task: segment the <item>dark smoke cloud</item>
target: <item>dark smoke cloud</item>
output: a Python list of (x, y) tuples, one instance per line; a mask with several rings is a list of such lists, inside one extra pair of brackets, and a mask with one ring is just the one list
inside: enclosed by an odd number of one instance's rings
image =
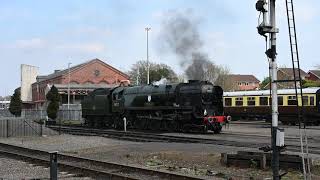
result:
[(196, 60), (208, 60), (208, 55), (202, 50), (203, 46), (203, 41), (200, 35), (199, 30), (199, 26), (200, 22), (193, 14), (191, 9), (182, 12), (173, 10), (166, 13), (163, 20), (159, 38), (160, 43), (160, 50), (163, 52), (167, 52), (175, 54), (179, 58), (181, 67), (185, 67), (184, 66), (191, 63)]

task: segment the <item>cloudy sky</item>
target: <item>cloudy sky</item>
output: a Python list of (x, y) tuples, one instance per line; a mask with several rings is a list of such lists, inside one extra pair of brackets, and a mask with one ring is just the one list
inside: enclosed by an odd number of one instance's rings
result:
[[(75, 65), (91, 59), (98, 58), (123, 71), (129, 70), (131, 65), (139, 60), (146, 59), (146, 40), (144, 27), (151, 26), (150, 37), (150, 61), (166, 63), (171, 66), (180, 74), (183, 70), (178, 59), (174, 54), (166, 53), (159, 51), (159, 35), (162, 31), (163, 20), (171, 11), (182, 12), (188, 12), (191, 18), (196, 19), (199, 32), (203, 43), (203, 47), (211, 60), (218, 64), (228, 66), (233, 74), (255, 74), (260, 80), (268, 74), (268, 64), (264, 54), (264, 39), (257, 34), (256, 30), (258, 15), (255, 9), (255, 0), (238, 1), (234, 0), (105, 0), (67, 0), (43, 1), (31, 0), (27, 1), (9, 0), (2, 0), (0, 7), (0, 54), (1, 62), (0, 95), (6, 95), (11, 94), (15, 88), (20, 86), (20, 64), (28, 64), (38, 66), (42, 75), (48, 74), (57, 69), (67, 68), (68, 61)], [(320, 64), (319, 46), (320, 18), (318, 9), (320, 9), (320, 0), (296, 0), (295, 2), (301, 66), (306, 71), (313, 69), (316, 64)], [(280, 29), (278, 36), (278, 57), (279, 65), (290, 67), (290, 57), (287, 24), (285, 10), (285, 0), (277, 0), (278, 25)]]

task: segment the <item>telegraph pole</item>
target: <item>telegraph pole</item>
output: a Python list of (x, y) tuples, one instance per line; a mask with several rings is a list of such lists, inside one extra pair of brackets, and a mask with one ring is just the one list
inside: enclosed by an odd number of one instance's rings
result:
[[(269, 5), (267, 0), (258, 0), (256, 4), (256, 9), (263, 14), (263, 21), (258, 27), (258, 33), (263, 36), (267, 39), (269, 34), (269, 46), (266, 52), (266, 54), (269, 60), (270, 73), (271, 77), (272, 104), (272, 125), (271, 134), (272, 156), (272, 162), (273, 180), (280, 180), (279, 171), (279, 165), (280, 147), (284, 145), (284, 132), (278, 128), (278, 108), (277, 79), (277, 69), (276, 54), (277, 56), (276, 47), (276, 34), (278, 33), (278, 29), (276, 27), (276, 8), (275, 4), (276, 0), (269, 0)], [(269, 23), (267, 21), (268, 4), (269, 6)]]

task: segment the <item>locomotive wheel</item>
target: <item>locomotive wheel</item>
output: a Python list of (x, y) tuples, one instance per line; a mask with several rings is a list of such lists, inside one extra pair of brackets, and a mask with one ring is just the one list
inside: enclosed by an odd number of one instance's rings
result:
[(140, 130), (144, 129), (145, 123), (145, 121), (141, 119), (136, 119), (134, 125), (135, 128)]
[(205, 125), (204, 124), (202, 131), (203, 134), (206, 134), (208, 131), (208, 127)]
[(93, 119), (91, 117), (87, 117), (85, 120), (85, 122), (86, 126), (91, 127), (93, 127), (94, 123), (93, 124)]
[(123, 130), (124, 128), (123, 119), (121, 117), (117, 116), (116, 118), (115, 116), (115, 123), (114, 121), (115, 127), (115, 129), (119, 130)]
[(173, 120), (171, 121), (166, 121), (166, 127), (169, 132), (173, 132), (177, 130), (178, 124)]
[(219, 134), (221, 131), (222, 127), (218, 127), (214, 129), (214, 134)]
[(98, 117), (95, 117), (93, 120), (93, 126), (94, 128), (98, 128), (99, 126), (98, 121)]
[(151, 125), (151, 130), (160, 130), (161, 126), (161, 121), (159, 120), (155, 120), (151, 121), (150, 127)]

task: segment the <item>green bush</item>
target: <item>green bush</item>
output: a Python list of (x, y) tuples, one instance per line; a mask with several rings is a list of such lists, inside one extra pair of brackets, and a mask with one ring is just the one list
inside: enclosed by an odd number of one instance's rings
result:
[(50, 100), (50, 102), (47, 108), (47, 113), (48, 117), (52, 119), (56, 119), (57, 117), (57, 113), (59, 109), (60, 96), (58, 92), (58, 89), (53, 85), (50, 90), (47, 94), (46, 97), (49, 102)]
[(11, 100), (10, 102), (9, 109), (10, 113), (16, 116), (21, 116), (22, 105), (21, 96), (20, 89), (15, 89), (13, 96), (11, 96)]

